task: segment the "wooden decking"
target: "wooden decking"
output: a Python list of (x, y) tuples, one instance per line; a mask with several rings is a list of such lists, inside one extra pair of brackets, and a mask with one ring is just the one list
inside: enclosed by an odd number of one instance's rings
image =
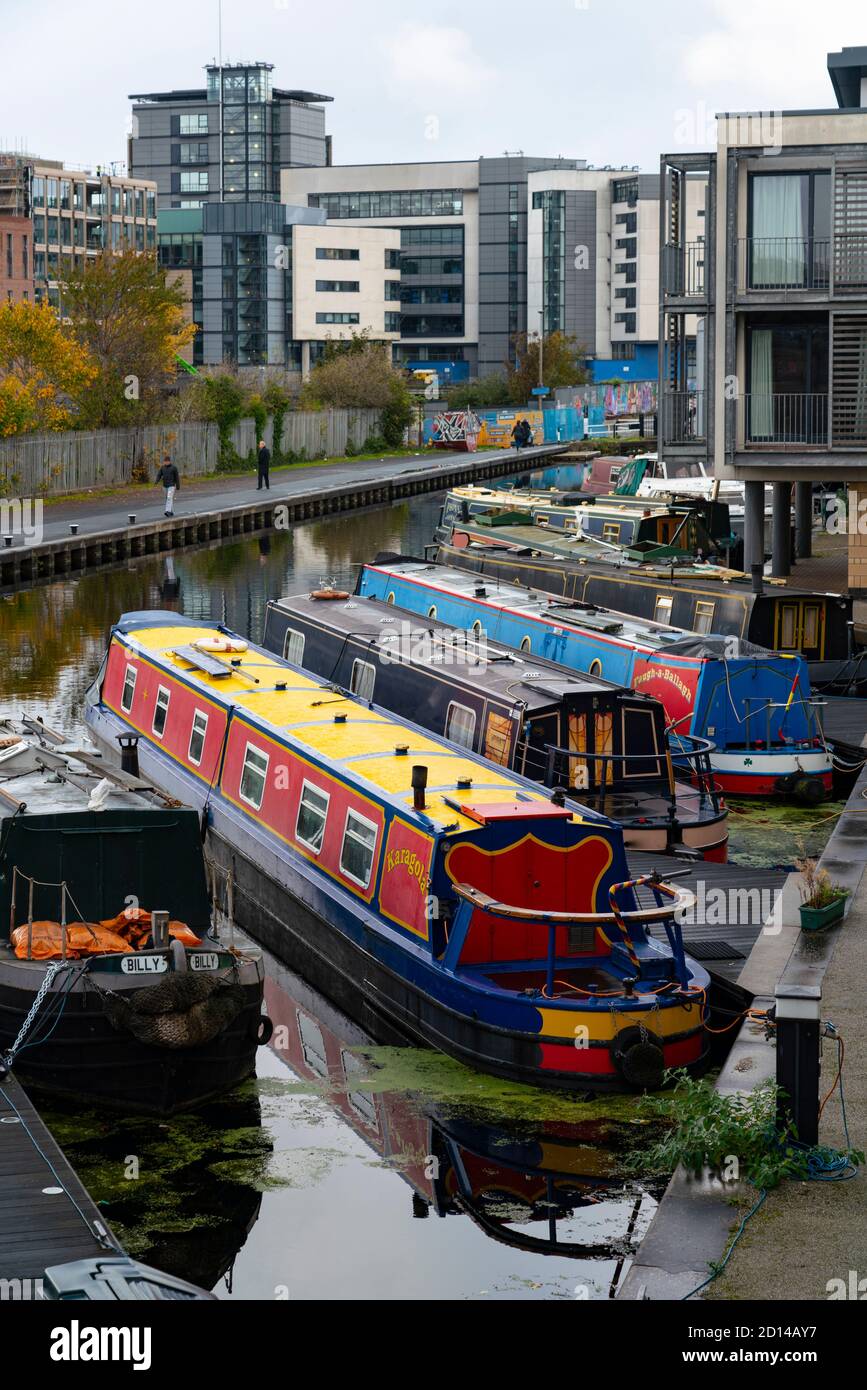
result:
[(39, 1280), (47, 1267), (106, 1254), (107, 1250), (122, 1253), (100, 1213), (20, 1085), (10, 1077), (0, 1084), (0, 1280)]

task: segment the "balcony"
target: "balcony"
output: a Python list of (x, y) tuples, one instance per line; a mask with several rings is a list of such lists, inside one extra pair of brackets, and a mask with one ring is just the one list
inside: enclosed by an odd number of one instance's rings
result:
[(787, 447), (796, 448), (807, 447), (826, 449), (831, 447), (828, 392), (803, 394), (748, 394), (741, 397), (739, 402), (743, 441), (746, 448)]
[(687, 391), (663, 392), (661, 400), (660, 421), (660, 443), (669, 445), (688, 444), (706, 440), (705, 391), (689, 390)]
[(707, 247), (704, 241), (687, 243), (682, 246), (666, 245), (663, 249), (662, 271), (663, 291), (666, 297), (679, 298), (703, 298), (706, 290), (705, 257)]
[(828, 291), (830, 285), (831, 239), (783, 237), (742, 238), (738, 239), (737, 284), (739, 293), (747, 293), (767, 291), (776, 294), (802, 294), (806, 291)]

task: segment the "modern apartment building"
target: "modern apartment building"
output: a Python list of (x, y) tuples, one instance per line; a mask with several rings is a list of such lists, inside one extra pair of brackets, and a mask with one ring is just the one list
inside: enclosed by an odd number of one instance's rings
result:
[[(633, 169), (597, 169), (586, 167), (531, 173), (529, 183), (527, 316), (531, 331), (564, 332), (586, 346), (592, 379), (655, 380), (657, 373), (659, 310), (659, 178)], [(703, 240), (705, 183), (702, 179), (690, 180), (687, 213), (691, 242)], [(686, 323), (687, 368), (694, 374), (695, 316)]]
[(400, 236), (398, 231), (361, 226), (335, 227), (327, 224), (324, 211), (265, 202), (228, 203), (193, 209), (167, 210), (159, 214), (158, 255), (168, 277), (184, 284), (189, 316), (200, 328), (193, 345), (194, 364), (214, 365), (229, 361), (243, 367), (277, 365), (306, 376), (330, 340), (344, 340), (364, 331), (375, 341), (397, 342), (399, 335), (400, 270), (399, 263)]
[[(102, 249), (152, 251), (156, 248), (156, 188), (152, 181), (97, 171), (67, 169), (62, 162), (15, 154), (0, 155), (0, 218), (4, 219), (5, 237), (12, 236), (12, 268), (23, 273), (26, 255), (29, 275), (18, 274), (16, 286), (0, 282), (14, 297), (46, 298), (56, 307), (61, 307), (58, 280), (61, 270), (69, 270), (98, 255)], [(8, 270), (8, 240), (3, 241), (2, 273)]]
[[(635, 380), (657, 377), (659, 215), (657, 176), (641, 176), (637, 170), (592, 169), (584, 160), (507, 156), (455, 162), (348, 166), (283, 171), (283, 201), (321, 207), (332, 221), (398, 226), (401, 231), (401, 339), (394, 356), (407, 367), (434, 366), (446, 380), (502, 372), (513, 356), (516, 337), (540, 332), (543, 303), (545, 332), (561, 329), (585, 345), (593, 374), (600, 381), (615, 375)], [(698, 220), (705, 185), (697, 179), (693, 212), (696, 237), (702, 234)]]
[(132, 130), (128, 144), (128, 167), (133, 175), (156, 181), (159, 209), (184, 209), (221, 201), (280, 202), (280, 169), (291, 165), (314, 166), (331, 162), (330, 137), (326, 134), (324, 105), (333, 98), (308, 91), (286, 90), (272, 86), (273, 64), (258, 62), (207, 66), (205, 88), (133, 94)]
[[(828, 65), (838, 106), (824, 110), (726, 114), (718, 118), (718, 149), (703, 155), (662, 156), (660, 367), (661, 384), (660, 445), (667, 456), (698, 460), (718, 476), (745, 481), (747, 564), (763, 559), (764, 483), (774, 483), (773, 574), (789, 573), (791, 484), (796, 484), (797, 555), (810, 554), (812, 483), (867, 481), (867, 47), (829, 55)], [(706, 242), (693, 241), (684, 203), (690, 180), (697, 173), (708, 178)], [(855, 533), (850, 542), (850, 588), (867, 597), (867, 538)], [(695, 384), (690, 384), (683, 347), (686, 321), (697, 315), (699, 349)]]
[(282, 178), (283, 201), (322, 208), (332, 224), (393, 227), (400, 230), (401, 332), (394, 358), (405, 366), (434, 366), (445, 380), (500, 372), (513, 354), (516, 336), (536, 328), (527, 318), (527, 263), (528, 177), (537, 170), (576, 167), (576, 161), (509, 155), (466, 161), (369, 165), (284, 170)]

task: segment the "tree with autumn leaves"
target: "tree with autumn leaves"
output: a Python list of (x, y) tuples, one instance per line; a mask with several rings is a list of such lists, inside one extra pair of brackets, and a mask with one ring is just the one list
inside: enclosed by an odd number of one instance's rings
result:
[(62, 285), (63, 322), (47, 307), (26, 302), (0, 308), (0, 436), (40, 430), (114, 427), (150, 420), (176, 374), (177, 358), (194, 338), (195, 326), (185, 320), (183, 289), (178, 285), (168, 285), (155, 257), (129, 251), (122, 254), (104, 253), (72, 272)]
[(0, 306), (0, 436), (42, 431), (64, 430), (75, 425), (80, 404), (97, 377), (97, 369), (86, 348), (61, 326), (49, 305), (25, 301)]

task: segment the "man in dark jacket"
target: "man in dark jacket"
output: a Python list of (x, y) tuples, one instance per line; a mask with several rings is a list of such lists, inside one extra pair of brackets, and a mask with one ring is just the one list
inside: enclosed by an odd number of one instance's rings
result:
[(264, 440), (260, 440), (258, 448), (258, 483), (257, 490), (261, 490), (263, 486), (270, 491), (269, 475), (270, 461), (270, 452), (266, 446)]
[(173, 516), (173, 504), (175, 493), (180, 487), (179, 469), (171, 462), (170, 457), (165, 455), (155, 481), (157, 485), (162, 485), (165, 491), (165, 517)]

